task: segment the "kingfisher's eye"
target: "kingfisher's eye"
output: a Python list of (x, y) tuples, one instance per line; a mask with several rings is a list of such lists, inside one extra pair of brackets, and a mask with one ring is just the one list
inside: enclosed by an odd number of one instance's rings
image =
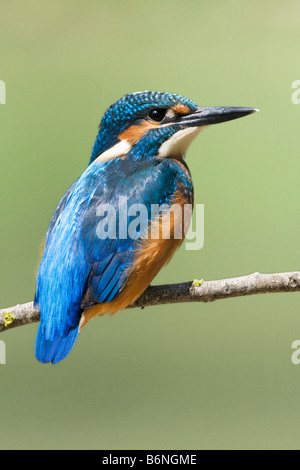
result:
[(162, 121), (164, 119), (167, 110), (164, 108), (156, 108), (149, 111), (148, 116), (151, 120), (158, 122)]

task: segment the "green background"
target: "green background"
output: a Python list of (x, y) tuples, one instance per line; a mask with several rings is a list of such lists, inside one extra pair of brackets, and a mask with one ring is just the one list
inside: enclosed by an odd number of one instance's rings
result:
[[(208, 280), (245, 275), (256, 271), (275, 272), (299, 270), (299, 129), (300, 107), (291, 102), (292, 82), (299, 79), (300, 1), (185, 0), (141, 1), (2, 0), (0, 20), (1, 67), (0, 77), (7, 85), (7, 104), (0, 106), (0, 173), (1, 195), (0, 266), (0, 307), (6, 307), (33, 300), (40, 247), (54, 209), (65, 191), (86, 167), (101, 116), (107, 107), (126, 93), (146, 89), (180, 93), (204, 106), (225, 105), (258, 107), (261, 113), (240, 120), (211, 127), (198, 137), (188, 152), (188, 161), (194, 180), (196, 202), (205, 204), (205, 247), (200, 251), (186, 251), (183, 246), (154, 283), (169, 283), (201, 278)], [(300, 368), (291, 363), (292, 342), (300, 338), (299, 293), (290, 293), (226, 300), (210, 304), (186, 304), (124, 311), (115, 316), (96, 319), (84, 330), (71, 354), (57, 366), (43, 366), (34, 359), (35, 324), (0, 334), (7, 347), (7, 365), (0, 365), (0, 449), (180, 449), (299, 448), (300, 388)]]

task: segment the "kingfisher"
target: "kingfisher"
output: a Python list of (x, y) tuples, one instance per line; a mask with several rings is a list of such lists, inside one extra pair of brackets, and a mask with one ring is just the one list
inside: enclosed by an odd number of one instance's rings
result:
[[(185, 160), (186, 151), (193, 139), (207, 126), (239, 118), (255, 112), (254, 108), (236, 107), (199, 107), (191, 100), (177, 94), (151, 91), (146, 91), (127, 94), (110, 106), (103, 116), (86, 170), (68, 190), (59, 203), (52, 218), (47, 232), (44, 251), (38, 271), (34, 305), (40, 309), (40, 322), (36, 338), (35, 355), (40, 362), (56, 364), (65, 358), (72, 349), (81, 330), (94, 317), (108, 313), (114, 314), (135, 302), (147, 288), (163, 266), (167, 264), (184, 240), (185, 228), (191, 220), (191, 210), (185, 221), (183, 207), (194, 205), (194, 193), (191, 175)], [(138, 208), (138, 217), (134, 218), (132, 207)], [(168, 225), (168, 236), (164, 236), (162, 231)], [(135, 228), (129, 234), (130, 223)], [(153, 211), (153, 207), (160, 209)]]

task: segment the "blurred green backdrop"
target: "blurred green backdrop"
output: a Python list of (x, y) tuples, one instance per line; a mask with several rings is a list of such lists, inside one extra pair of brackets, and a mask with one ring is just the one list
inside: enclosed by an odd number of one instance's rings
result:
[[(33, 300), (40, 244), (59, 199), (86, 167), (101, 116), (107, 107), (127, 92), (148, 89), (175, 92), (188, 96), (200, 105), (230, 105), (259, 107), (262, 113), (208, 129), (193, 144), (188, 154), (188, 162), (193, 175), (197, 203), (205, 203), (205, 247), (199, 252), (181, 250), (156, 279), (156, 283), (187, 281), (196, 277), (208, 280), (247, 274), (255, 271), (268, 272), (299, 270), (299, 131), (300, 105), (291, 104), (292, 82), (299, 78), (300, 5), (298, 1), (185, 0), (141, 1), (16, 0), (2, 0), (0, 22), (1, 66), (0, 78), (7, 85), (7, 105), (0, 105), (1, 141), (0, 178), (1, 185), (0, 276), (0, 306), (5, 307)], [(82, 333), (72, 354), (58, 366), (42, 366), (34, 359), (34, 342), (37, 325), (22, 327), (0, 335), (7, 348), (7, 365), (0, 365), (1, 449), (180, 449), (299, 448), (300, 388), (300, 366), (291, 365), (292, 342), (300, 337), (299, 293), (225, 300), (210, 304), (191, 304), (125, 311), (112, 318), (95, 319)]]

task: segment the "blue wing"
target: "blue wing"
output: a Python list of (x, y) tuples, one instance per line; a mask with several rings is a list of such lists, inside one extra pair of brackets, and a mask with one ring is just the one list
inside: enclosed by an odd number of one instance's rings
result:
[[(36, 356), (42, 362), (57, 362), (63, 359), (72, 348), (77, 338), (80, 319), (83, 310), (97, 303), (109, 302), (118, 296), (126, 283), (128, 270), (132, 263), (134, 250), (139, 238), (121, 237), (118, 224), (123, 216), (120, 206), (120, 197), (126, 197), (128, 205), (142, 203), (146, 209), (141, 217), (140, 236), (147, 230), (151, 214), (151, 204), (161, 204), (170, 201), (174, 193), (178, 179), (183, 177), (178, 170), (178, 165), (170, 160), (158, 160), (156, 165), (147, 161), (136, 163), (126, 160), (118, 159), (105, 163), (93, 163), (69, 190), (60, 203), (53, 217), (47, 234), (45, 250), (39, 270), (35, 303), (40, 307), (41, 321), (36, 341)], [(116, 228), (114, 237), (99, 239), (99, 204), (108, 204), (113, 209), (111, 214), (107, 210), (106, 215), (107, 224)]]

